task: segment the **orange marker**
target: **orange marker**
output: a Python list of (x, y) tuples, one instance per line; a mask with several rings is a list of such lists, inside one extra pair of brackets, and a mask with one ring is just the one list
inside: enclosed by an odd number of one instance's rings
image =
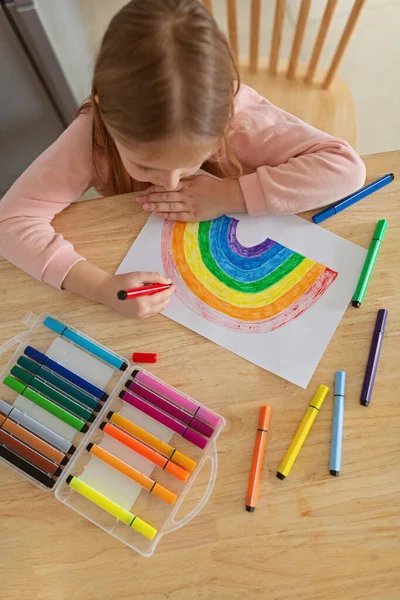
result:
[(152, 462), (174, 476), (183, 481), (187, 480), (190, 474), (184, 469), (170, 461), (170, 459), (159, 454), (155, 451), (109, 423), (102, 423), (100, 427), (104, 432), (133, 450), (148, 460)]
[(110, 411), (107, 416), (110, 421), (119, 427), (153, 448), (160, 453), (165, 455), (177, 464), (186, 470), (192, 472), (196, 466), (196, 462), (185, 455), (168, 444), (164, 442), (117, 413)]
[(270, 418), (271, 410), (270, 406), (265, 405), (261, 406), (259, 420), (254, 449), (250, 475), (246, 500), (246, 510), (250, 512), (254, 512), (257, 500), (259, 488), (259, 484), (262, 468), (265, 450), (267, 436), (268, 426)]
[(145, 475), (141, 473), (123, 461), (113, 455), (99, 446), (92, 443), (89, 443), (86, 449), (92, 454), (115, 469), (119, 471), (146, 489), (151, 493), (163, 500), (169, 504), (174, 504), (178, 496), (163, 486), (157, 483)]

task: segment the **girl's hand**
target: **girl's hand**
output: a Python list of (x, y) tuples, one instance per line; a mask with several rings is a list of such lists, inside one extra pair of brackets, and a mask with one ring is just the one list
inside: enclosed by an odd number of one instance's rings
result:
[(140, 203), (145, 211), (155, 212), (160, 216), (166, 219), (184, 221), (202, 221), (214, 219), (230, 212), (247, 212), (243, 195), (238, 181), (233, 179), (220, 180), (206, 176), (196, 176), (181, 181), (175, 191), (166, 191), (162, 188), (157, 186), (150, 186), (147, 190), (136, 197), (138, 203)]
[(127, 300), (119, 300), (117, 296), (117, 291), (131, 289), (145, 285), (149, 283), (159, 283), (168, 284), (172, 283), (159, 273), (139, 272), (115, 275), (110, 275), (100, 288), (99, 293), (103, 303), (124, 316), (129, 318), (133, 318), (142, 320), (155, 315), (164, 310), (168, 304), (171, 297), (175, 290), (173, 285), (167, 290), (155, 294)]
[(116, 292), (142, 286), (148, 283), (159, 283), (170, 284), (171, 282), (159, 273), (138, 272), (116, 275), (111, 275), (91, 264), (82, 260), (77, 263), (71, 268), (62, 285), (63, 289), (73, 292), (92, 300), (102, 303), (128, 318), (144, 319), (157, 314), (165, 309), (175, 289), (173, 285), (167, 290), (148, 296), (144, 296), (135, 299), (122, 301), (118, 299)]

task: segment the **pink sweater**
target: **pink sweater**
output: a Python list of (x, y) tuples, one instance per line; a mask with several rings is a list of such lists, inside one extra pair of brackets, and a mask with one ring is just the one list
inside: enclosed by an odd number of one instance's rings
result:
[[(243, 85), (236, 99), (236, 108), (229, 135), (230, 146), (244, 168), (239, 180), (249, 215), (273, 215), (293, 214), (333, 202), (353, 192), (362, 186), (365, 176), (365, 168), (363, 162), (349, 145), (318, 130), (274, 106), (251, 88)], [(60, 234), (56, 234), (51, 224), (54, 217), (92, 186), (105, 195), (109, 195), (93, 169), (92, 150), (92, 118), (90, 113), (78, 117), (49, 149), (45, 151), (19, 178), (0, 202), (0, 255), (38, 279), (59, 288), (72, 266), (83, 259)], [(105, 175), (108, 165), (103, 165)]]

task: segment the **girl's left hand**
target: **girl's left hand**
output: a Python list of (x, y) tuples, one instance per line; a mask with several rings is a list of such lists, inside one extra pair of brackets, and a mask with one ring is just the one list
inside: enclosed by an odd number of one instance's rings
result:
[(150, 186), (147, 190), (136, 197), (137, 202), (141, 204), (144, 210), (154, 212), (165, 219), (181, 221), (202, 221), (214, 219), (230, 212), (247, 212), (243, 195), (238, 180), (232, 179), (221, 180), (212, 178), (208, 176), (195, 176), (181, 181), (175, 191), (166, 191), (162, 187)]

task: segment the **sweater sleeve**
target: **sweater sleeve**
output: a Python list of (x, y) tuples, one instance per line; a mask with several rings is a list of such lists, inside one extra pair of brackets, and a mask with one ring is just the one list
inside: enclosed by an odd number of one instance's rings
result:
[(249, 87), (242, 85), (238, 95), (236, 111), (229, 140), (234, 153), (244, 167), (245, 173), (239, 180), (249, 214), (254, 216), (261, 215), (284, 215), (297, 213), (329, 204), (351, 194), (363, 185), (365, 178), (365, 167), (363, 162), (349, 144), (320, 131), (297, 118), (276, 107)]
[(60, 288), (65, 277), (69, 271), (82, 257), (74, 251), (72, 244), (56, 233), (51, 225), (54, 216), (66, 208), (91, 186), (92, 178), (92, 116), (88, 113), (79, 116), (47, 150), (37, 158), (12, 186), (0, 202), (0, 255), (39, 280)]

